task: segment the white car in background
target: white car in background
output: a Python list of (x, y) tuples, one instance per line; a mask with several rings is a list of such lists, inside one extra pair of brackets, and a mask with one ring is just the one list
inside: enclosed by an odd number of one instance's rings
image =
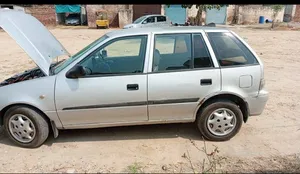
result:
[(141, 17), (137, 19), (131, 24), (126, 25), (122, 28), (124, 29), (135, 28), (152, 27), (166, 26), (170, 26), (172, 25), (170, 20), (169, 20), (167, 16), (161, 15), (156, 14), (158, 15), (153, 14), (155, 15), (146, 15)]

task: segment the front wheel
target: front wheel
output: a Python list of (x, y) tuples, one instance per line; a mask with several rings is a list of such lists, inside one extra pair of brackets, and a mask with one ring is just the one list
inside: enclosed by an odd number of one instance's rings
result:
[(234, 103), (230, 101), (216, 101), (207, 105), (198, 113), (196, 122), (199, 130), (204, 137), (205, 138), (212, 141), (225, 141), (230, 139), (236, 135), (239, 131), (242, 125), (243, 120), (243, 116), (241, 111), (239, 107)]
[(8, 136), (13, 142), (22, 147), (31, 148), (33, 148), (38, 147), (44, 143), (47, 138), (49, 134), (49, 126), (45, 118), (37, 111), (28, 107), (22, 106), (15, 106), (9, 109), (8, 109), (4, 116), (4, 123), (5, 131)]

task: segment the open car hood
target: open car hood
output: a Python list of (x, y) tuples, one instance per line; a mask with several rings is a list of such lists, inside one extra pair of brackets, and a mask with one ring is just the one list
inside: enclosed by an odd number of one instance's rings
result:
[(0, 9), (0, 27), (2, 27), (18, 44), (24, 50), (46, 75), (49, 75), (49, 69), (53, 59), (59, 56), (64, 55), (70, 55), (62, 45), (49, 31), (42, 23), (32, 16), (23, 12), (12, 10)]

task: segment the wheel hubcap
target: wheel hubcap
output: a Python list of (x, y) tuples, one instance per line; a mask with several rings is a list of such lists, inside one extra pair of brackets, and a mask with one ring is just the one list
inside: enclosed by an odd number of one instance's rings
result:
[(207, 121), (207, 126), (210, 132), (215, 135), (220, 136), (222, 136), (227, 135), (233, 131), (236, 125), (236, 115), (230, 110), (225, 108), (221, 108), (212, 112)]
[(29, 118), (24, 115), (20, 114), (15, 114), (17, 115), (13, 115), (9, 120), (9, 130), (11, 134), (14, 138), (20, 142), (24, 143), (28, 143), (32, 141), (34, 138), (36, 134), (36, 130), (33, 123)]

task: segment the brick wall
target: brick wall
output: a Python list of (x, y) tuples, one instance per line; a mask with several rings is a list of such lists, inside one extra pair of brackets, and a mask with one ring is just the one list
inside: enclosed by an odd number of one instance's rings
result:
[(132, 6), (128, 5), (86, 5), (87, 16), (88, 24), (89, 27), (94, 28), (96, 27), (95, 20), (96, 22), (96, 14), (95, 14), (97, 10), (106, 10), (108, 13), (108, 18), (110, 23), (110, 27), (119, 27), (119, 19), (118, 14), (119, 10), (130, 8), (132, 8)]
[(296, 22), (300, 22), (300, 5), (296, 5), (295, 16), (294, 14), (293, 21)]
[(51, 26), (56, 25), (56, 16), (55, 9), (54, 5), (33, 5), (30, 7), (25, 7), (25, 12), (29, 14), (30, 14), (35, 17), (42, 23), (46, 26)]

